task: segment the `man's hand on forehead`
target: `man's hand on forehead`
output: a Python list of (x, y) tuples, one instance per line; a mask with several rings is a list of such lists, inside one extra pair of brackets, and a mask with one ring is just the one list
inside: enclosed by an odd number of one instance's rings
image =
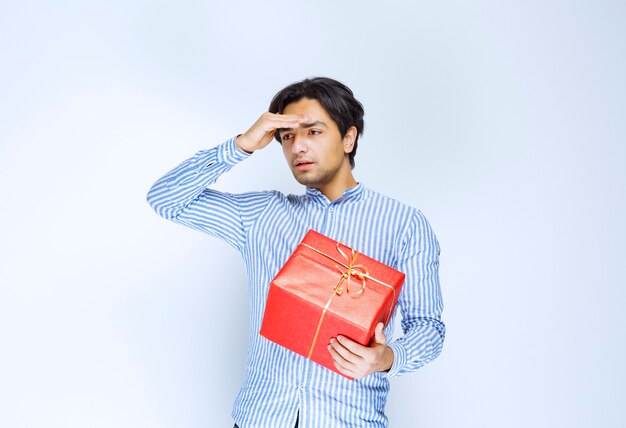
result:
[(237, 137), (236, 142), (237, 147), (249, 153), (259, 150), (267, 146), (274, 137), (276, 131), (283, 129), (292, 129), (298, 127), (303, 123), (307, 124), (311, 122), (312, 118), (305, 114), (281, 114), (268, 112), (264, 112), (255, 123), (251, 126), (249, 130)]

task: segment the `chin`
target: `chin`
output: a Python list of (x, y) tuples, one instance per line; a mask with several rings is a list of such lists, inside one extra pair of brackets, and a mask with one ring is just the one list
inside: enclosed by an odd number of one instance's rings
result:
[(298, 183), (303, 185), (305, 186), (309, 186), (311, 185), (310, 180), (303, 179), (302, 177), (298, 177), (296, 176), (294, 177)]
[(300, 175), (296, 173), (293, 174), (297, 182), (303, 185), (310, 187), (315, 187), (315, 185), (319, 182), (313, 177), (308, 177)]

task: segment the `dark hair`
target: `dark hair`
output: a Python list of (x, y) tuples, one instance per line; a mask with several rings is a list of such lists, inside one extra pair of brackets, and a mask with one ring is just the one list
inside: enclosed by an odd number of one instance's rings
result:
[[(268, 110), (269, 112), (282, 114), (287, 105), (305, 98), (318, 100), (336, 124), (343, 139), (351, 125), (357, 128), (357, 134), (349, 158), (351, 169), (355, 166), (354, 158), (356, 154), (358, 138), (363, 133), (364, 125), (364, 110), (362, 104), (355, 98), (351, 89), (339, 81), (325, 77), (312, 77), (291, 84), (280, 91), (273, 97)], [(278, 129), (275, 133), (275, 139), (282, 144)]]

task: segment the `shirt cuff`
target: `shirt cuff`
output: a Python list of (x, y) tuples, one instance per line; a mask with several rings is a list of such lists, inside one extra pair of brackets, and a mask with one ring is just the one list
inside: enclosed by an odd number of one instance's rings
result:
[(217, 157), (218, 162), (222, 162), (232, 166), (236, 164), (249, 157), (251, 153), (246, 152), (236, 146), (236, 135), (225, 142), (218, 146)]
[(388, 372), (384, 373), (387, 378), (398, 376), (400, 371), (406, 364), (407, 355), (406, 354), (406, 350), (402, 344), (397, 341), (388, 345), (392, 350), (394, 354), (394, 359), (391, 367)]

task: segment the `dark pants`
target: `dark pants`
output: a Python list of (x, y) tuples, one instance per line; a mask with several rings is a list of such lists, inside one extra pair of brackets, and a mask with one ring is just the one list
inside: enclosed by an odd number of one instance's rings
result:
[[(299, 414), (298, 414), (296, 422), (294, 428), (298, 428), (298, 426)], [(239, 428), (238, 425), (237, 426), (235, 423), (234, 428)]]

